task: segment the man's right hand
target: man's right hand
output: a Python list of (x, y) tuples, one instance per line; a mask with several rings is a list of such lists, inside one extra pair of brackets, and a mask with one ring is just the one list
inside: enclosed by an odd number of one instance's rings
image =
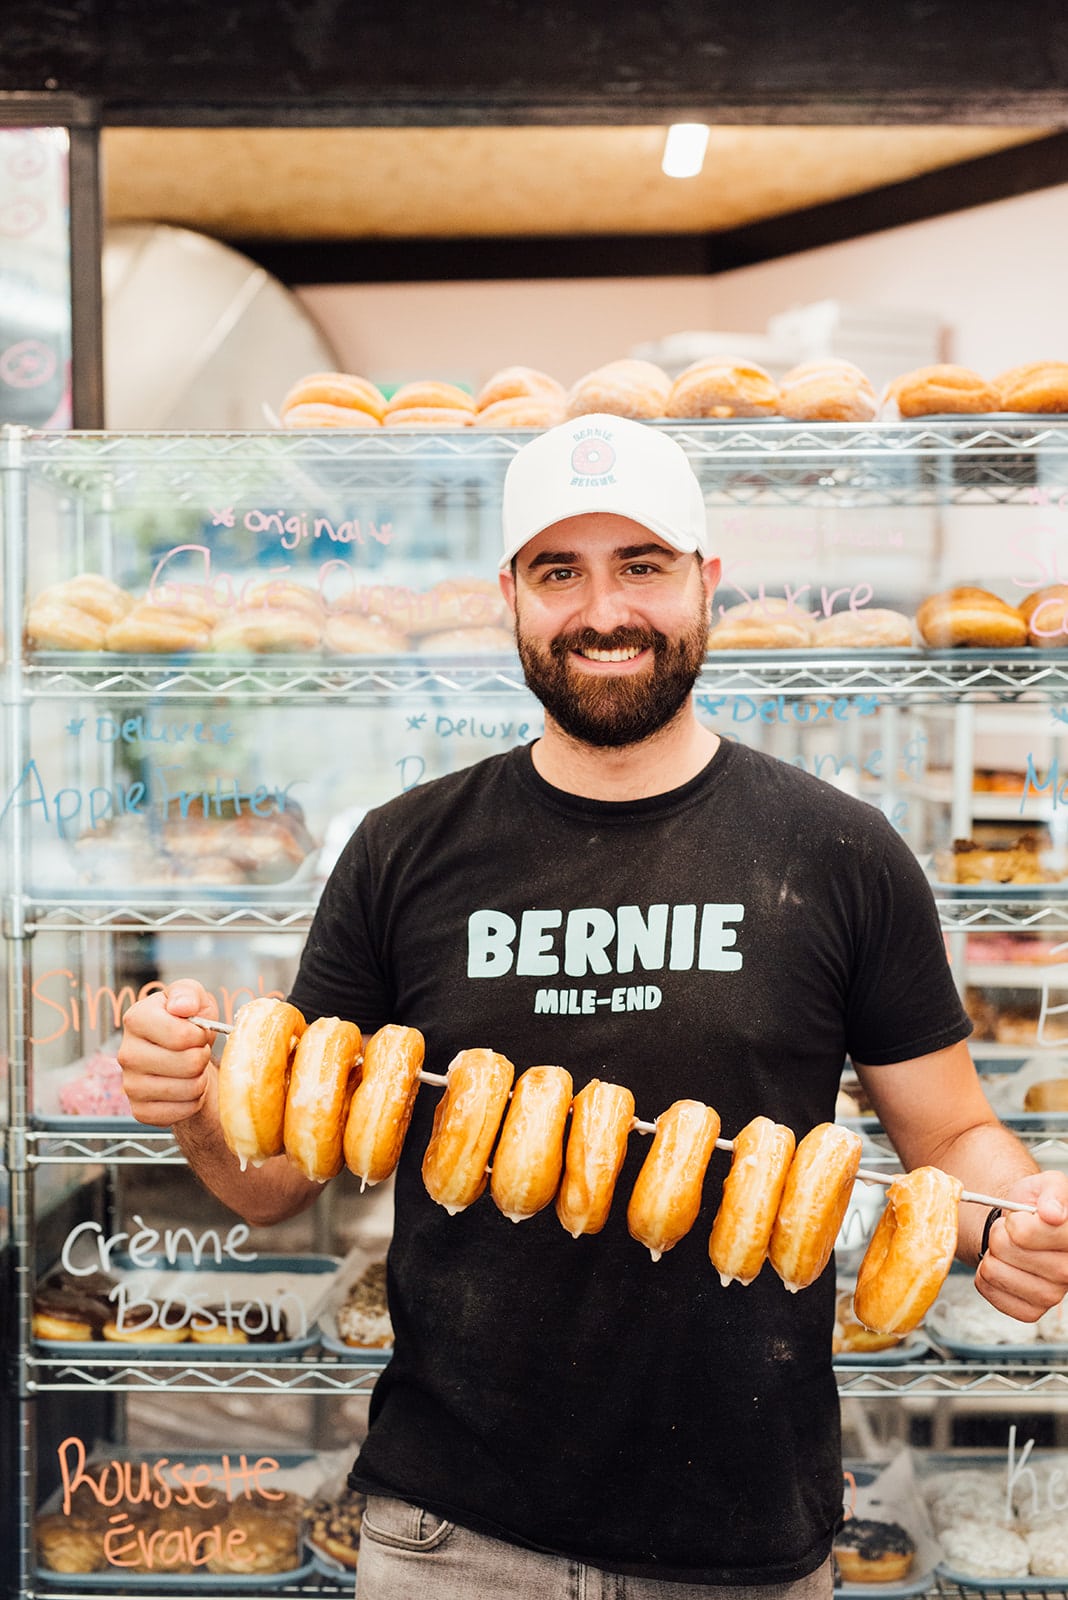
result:
[(124, 1014), (123, 1039), (118, 1054), (125, 1089), (135, 1120), (155, 1127), (169, 1127), (199, 1114), (213, 1094), (214, 1070), (210, 1064), (214, 1036), (187, 1019), (195, 1015), (215, 1019), (219, 1015), (214, 997), (195, 979), (182, 979), (136, 1003)]

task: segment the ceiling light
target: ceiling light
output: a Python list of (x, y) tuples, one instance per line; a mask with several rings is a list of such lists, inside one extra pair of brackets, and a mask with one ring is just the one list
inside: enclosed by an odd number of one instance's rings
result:
[(694, 123), (672, 124), (668, 129), (662, 159), (662, 170), (668, 177), (683, 178), (697, 176), (701, 171), (708, 142), (710, 130), (707, 125)]

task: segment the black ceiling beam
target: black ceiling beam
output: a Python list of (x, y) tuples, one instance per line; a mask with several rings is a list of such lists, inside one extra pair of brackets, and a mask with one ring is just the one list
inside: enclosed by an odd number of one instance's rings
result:
[(730, 0), (462, 0), (317, 0), (313, 6), (286, 0), (9, 0), (0, 19), (0, 91), (75, 94), (97, 101), (104, 124), (313, 126), (659, 122), (665, 118), (757, 123), (991, 122), (1068, 126), (1068, 10), (1061, 0), (905, 0), (875, 6), (867, 0), (763, 0), (757, 5)]
[(273, 240), (234, 238), (226, 240), (291, 287), (312, 284), (596, 277), (627, 277), (714, 274), (1068, 182), (1068, 133), (1058, 134), (859, 194), (719, 233), (362, 240)]

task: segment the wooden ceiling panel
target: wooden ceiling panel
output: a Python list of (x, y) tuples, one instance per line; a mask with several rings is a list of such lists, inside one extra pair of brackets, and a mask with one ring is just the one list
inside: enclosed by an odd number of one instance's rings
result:
[(714, 126), (703, 173), (692, 180), (667, 179), (660, 171), (664, 126), (603, 127), (190, 129), (113, 127), (104, 131), (105, 214), (109, 222), (160, 220), (227, 239), (383, 239), (718, 232), (848, 197), (1043, 137), (1052, 130), (1037, 127), (875, 126), (852, 127)]

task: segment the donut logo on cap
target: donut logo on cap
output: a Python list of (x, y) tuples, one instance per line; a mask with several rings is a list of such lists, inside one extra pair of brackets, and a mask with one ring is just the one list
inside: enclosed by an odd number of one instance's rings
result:
[(589, 433), (580, 438), (575, 445), (571, 455), (572, 485), (588, 487), (593, 487), (616, 481), (613, 474), (616, 458), (615, 449), (606, 437), (595, 433)]

